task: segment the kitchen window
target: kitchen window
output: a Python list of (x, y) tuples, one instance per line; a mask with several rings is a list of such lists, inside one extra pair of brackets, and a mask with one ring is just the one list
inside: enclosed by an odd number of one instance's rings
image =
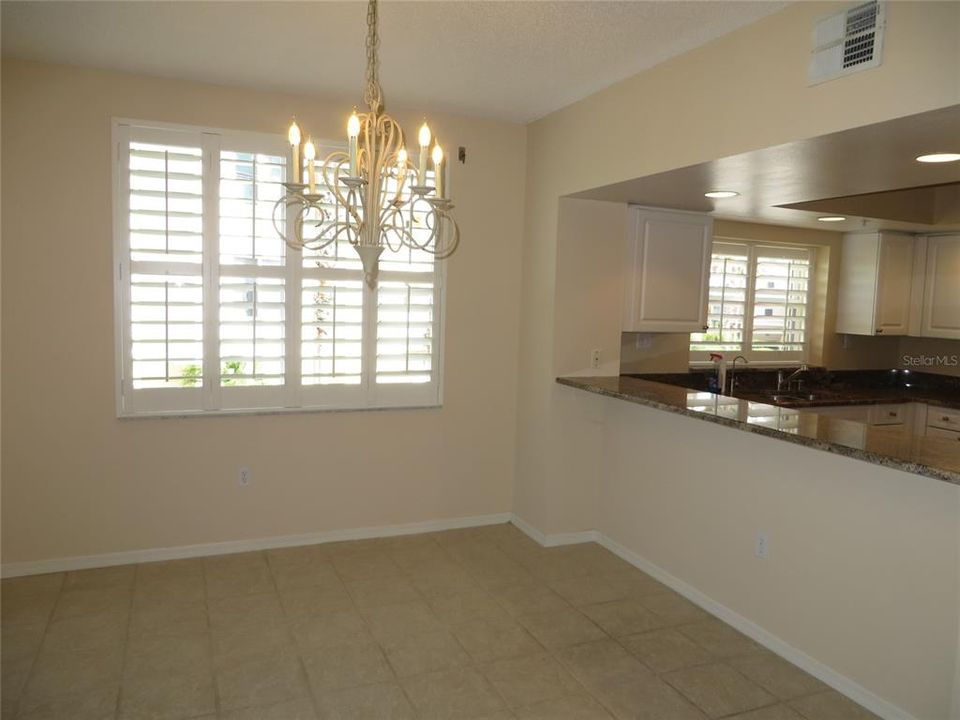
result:
[[(287, 177), (288, 147), (282, 136), (119, 121), (114, 123), (117, 378), (119, 415), (190, 414), (255, 411), (318, 410), (436, 406), (440, 404), (443, 288), (442, 264), (424, 251), (386, 249), (381, 257), (379, 284), (373, 289), (366, 285), (358, 255), (344, 238), (318, 251), (288, 249), (274, 224), (274, 208)], [(294, 218), (280, 216), (280, 231)], [(342, 213), (332, 202), (325, 210)], [(320, 148), (321, 157), (334, 148)]]
[(708, 306), (708, 328), (703, 332), (691, 334), (690, 352), (692, 363), (709, 362), (709, 353), (722, 353), (730, 360), (736, 355), (741, 354), (753, 362), (801, 362), (806, 360), (809, 341), (808, 324), (814, 249), (792, 246), (714, 241), (712, 249)]

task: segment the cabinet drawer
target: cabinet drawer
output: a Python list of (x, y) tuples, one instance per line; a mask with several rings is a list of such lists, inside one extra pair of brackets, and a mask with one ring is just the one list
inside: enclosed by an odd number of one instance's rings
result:
[(934, 437), (952, 440), (960, 441), (960, 431), (954, 431), (936, 427), (928, 426), (926, 432), (927, 437)]
[(905, 423), (908, 416), (909, 405), (905, 404), (885, 405), (870, 406), (868, 413), (868, 422), (872, 425), (900, 425)]
[(928, 427), (939, 428), (957, 431), (960, 431), (960, 410), (938, 407), (932, 405), (928, 406), (927, 423)]

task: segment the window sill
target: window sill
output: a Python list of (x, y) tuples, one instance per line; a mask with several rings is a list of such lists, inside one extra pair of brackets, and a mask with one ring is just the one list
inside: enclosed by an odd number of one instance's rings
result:
[[(746, 363), (738, 362), (738, 368), (746, 367), (781, 368), (794, 368), (805, 364), (809, 365), (810, 363), (806, 361), (796, 360), (772, 360), (768, 361), (754, 360), (750, 360)], [(689, 362), (689, 369), (706, 369), (714, 367), (714, 363), (709, 361)], [(728, 360), (727, 367), (731, 367), (732, 362)]]
[(178, 410), (172, 411), (121, 412), (116, 416), (120, 420), (175, 419), (189, 418), (237, 416), (275, 415), (329, 413), (370, 412), (408, 410), (434, 410), (443, 408), (443, 403), (431, 404), (388, 405), (372, 407), (359, 406), (355, 407), (304, 407), (287, 408), (283, 407), (267, 408), (253, 408), (187, 411)]

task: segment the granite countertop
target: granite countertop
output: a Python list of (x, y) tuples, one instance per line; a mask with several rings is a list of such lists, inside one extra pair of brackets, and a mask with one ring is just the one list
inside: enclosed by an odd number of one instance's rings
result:
[[(741, 367), (736, 374), (737, 380), (736, 390), (730, 394), (740, 399), (798, 409), (831, 406), (866, 405), (917, 402), (940, 407), (960, 409), (960, 377), (947, 376), (901, 370), (877, 370), (829, 371), (824, 368), (811, 368), (801, 390), (784, 390), (785, 400), (772, 401), (776, 380), (776, 370), (757, 370)], [(699, 390), (708, 390), (708, 379), (714, 375), (713, 371), (700, 370), (683, 373), (656, 373), (630, 374), (629, 377)]]
[(866, 423), (841, 419), (798, 408), (788, 408), (627, 376), (613, 377), (560, 377), (557, 382), (566, 386), (708, 421), (734, 428), (787, 441), (960, 485), (960, 444), (956, 440), (914, 435), (907, 426), (872, 426)]

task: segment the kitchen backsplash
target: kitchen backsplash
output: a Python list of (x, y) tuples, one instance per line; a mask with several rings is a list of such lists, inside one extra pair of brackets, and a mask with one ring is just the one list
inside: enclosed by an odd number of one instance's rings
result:
[[(824, 366), (833, 369), (906, 369), (928, 373), (960, 377), (960, 340), (906, 337), (845, 336), (838, 336), (824, 348), (823, 358), (811, 358), (811, 364)], [(673, 373), (686, 372), (689, 365), (689, 335), (682, 333), (621, 333), (620, 374), (651, 373)], [(737, 353), (728, 353), (730, 359)]]

